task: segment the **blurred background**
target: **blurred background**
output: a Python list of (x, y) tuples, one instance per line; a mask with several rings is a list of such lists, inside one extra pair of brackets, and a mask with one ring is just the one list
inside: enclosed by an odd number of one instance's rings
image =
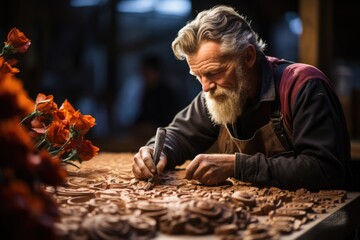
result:
[(97, 124), (89, 133), (88, 137), (103, 151), (136, 151), (154, 134), (157, 127), (168, 124), (176, 112), (188, 104), (201, 88), (200, 84), (189, 74), (186, 62), (176, 60), (171, 49), (171, 43), (180, 28), (200, 11), (218, 4), (226, 4), (234, 7), (251, 21), (253, 27), (268, 44), (266, 54), (315, 65), (325, 72), (333, 81), (343, 104), (351, 137), (356, 142), (360, 137), (360, 65), (359, 58), (360, 50), (356, 40), (359, 19), (357, 15), (360, 6), (359, 2), (327, 0), (221, 0), (79, 0), (13, 0), (1, 2), (0, 33), (4, 41), (9, 30), (13, 27), (19, 28), (33, 42), (28, 52), (20, 57), (18, 66), (22, 71), (17, 75), (22, 80), (31, 97), (35, 99), (37, 93), (53, 94), (56, 102), (60, 105), (65, 99), (69, 100), (76, 109), (80, 109), (83, 114), (90, 114), (96, 118)]

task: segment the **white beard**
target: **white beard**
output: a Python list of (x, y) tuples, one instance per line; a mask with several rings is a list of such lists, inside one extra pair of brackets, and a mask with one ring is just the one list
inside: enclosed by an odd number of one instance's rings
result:
[(216, 124), (230, 124), (235, 123), (238, 117), (243, 113), (246, 101), (248, 99), (249, 89), (248, 78), (246, 78), (244, 72), (240, 66), (239, 66), (236, 73), (238, 84), (236, 89), (226, 89), (222, 87), (217, 86), (214, 92), (209, 91), (205, 93), (205, 98), (206, 102), (212, 121)]

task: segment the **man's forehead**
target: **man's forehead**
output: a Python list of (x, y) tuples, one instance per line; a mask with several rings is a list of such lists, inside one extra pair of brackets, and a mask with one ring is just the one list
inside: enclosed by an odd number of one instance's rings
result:
[(203, 61), (198, 62), (194, 62), (188, 61), (188, 63), (190, 70), (190, 74), (195, 75), (199, 73), (199, 72), (206, 71), (211, 69), (215, 69), (220, 67), (225, 63), (217, 58), (210, 58)]
[(195, 74), (196, 72), (201, 71), (205, 71), (207, 70), (219, 68), (229, 63), (230, 58), (228, 56), (224, 55), (212, 55), (207, 58), (197, 59), (191, 58), (193, 57), (188, 57), (187, 60), (190, 70), (190, 74), (196, 75)]
[(233, 55), (222, 51), (221, 45), (219, 42), (213, 41), (203, 41), (205, 42), (200, 43), (198, 50), (194, 53), (193, 54), (189, 54), (186, 58), (188, 64), (195, 65), (200, 63), (215, 62), (221, 62), (227, 60)]

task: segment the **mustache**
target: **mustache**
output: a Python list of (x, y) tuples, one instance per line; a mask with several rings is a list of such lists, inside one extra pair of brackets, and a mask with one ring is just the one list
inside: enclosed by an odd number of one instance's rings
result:
[(218, 98), (222, 98), (230, 96), (230, 95), (232, 92), (231, 90), (220, 87), (217, 88), (212, 90), (206, 93), (207, 94), (209, 98), (214, 99)]

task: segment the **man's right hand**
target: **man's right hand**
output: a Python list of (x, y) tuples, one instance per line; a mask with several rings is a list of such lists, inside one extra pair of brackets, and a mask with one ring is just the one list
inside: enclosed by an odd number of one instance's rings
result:
[(132, 171), (135, 177), (139, 179), (146, 179), (153, 178), (155, 174), (161, 174), (165, 167), (167, 162), (167, 158), (165, 154), (162, 152), (160, 156), (160, 159), (155, 169), (154, 159), (153, 161), (154, 147), (145, 146), (140, 148), (138, 153), (135, 154), (133, 163), (132, 167)]

